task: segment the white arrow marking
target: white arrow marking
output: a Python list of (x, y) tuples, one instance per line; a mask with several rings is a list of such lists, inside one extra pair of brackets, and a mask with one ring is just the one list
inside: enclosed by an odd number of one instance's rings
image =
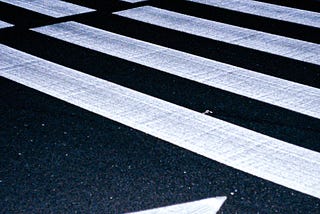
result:
[(223, 0), (186, 0), (189, 1), (194, 2), (211, 6), (227, 9), (234, 11), (260, 16), (268, 18), (280, 20), (300, 24), (320, 28), (320, 13), (303, 10), (271, 4), (257, 1), (249, 0), (227, 0), (229, 1)]
[(222, 23), (199, 18), (174, 12), (149, 6), (145, 6), (127, 10), (114, 13), (114, 14), (132, 19), (166, 28), (191, 34), (207, 38), (232, 44), (265, 52), (298, 60), (319, 65), (320, 65), (320, 45), (295, 39), (285, 37), (239, 27)]
[(219, 210), (227, 198), (228, 197), (216, 197), (214, 198), (210, 198), (197, 201), (180, 204), (164, 207), (157, 208), (143, 211), (135, 212), (131, 214), (214, 214), (219, 211)]
[(120, 0), (122, 1), (132, 3), (134, 3), (146, 1), (147, 0)]
[(40, 0), (0, 0), (0, 2), (3, 2), (9, 4), (29, 10), (42, 14), (53, 17), (57, 18), (74, 15), (84, 13), (95, 11), (92, 9), (77, 5), (71, 3), (58, 0), (46, 0), (48, 1)]
[(320, 153), (284, 142), (267, 136), (200, 113), (124, 87), (48, 61), (33, 56), (0, 44), (0, 76), (7, 78), (80, 107), (148, 134), (216, 161), (295, 190), (320, 198)]
[(13, 26), (13, 25), (6, 22), (0, 20), (0, 29), (9, 27)]
[(95, 28), (75, 22), (66, 22), (33, 29), (34, 31), (75, 44), (97, 51), (140, 64), (204, 84), (264, 102), (314, 117), (320, 119), (320, 89), (277, 78), (215, 61), (160, 46), (127, 37)]

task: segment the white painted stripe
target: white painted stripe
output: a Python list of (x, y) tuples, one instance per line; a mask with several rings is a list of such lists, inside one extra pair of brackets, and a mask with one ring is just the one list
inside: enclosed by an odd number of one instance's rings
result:
[(0, 29), (9, 27), (13, 26), (13, 25), (6, 22), (0, 20)]
[(186, 0), (189, 1), (198, 3), (217, 7), (239, 12), (260, 16), (289, 22), (310, 26), (320, 28), (320, 13), (303, 10), (282, 6), (251, 0), (227, 0), (229, 1), (221, 0)]
[(53, 17), (57, 18), (74, 15), (84, 13), (91, 12), (95, 10), (88, 8), (70, 3), (58, 0), (5, 0), (0, 0), (0, 2), (3, 2), (9, 4), (29, 10), (42, 14)]
[(302, 61), (315, 64), (320, 65), (320, 45), (308, 42), (285, 37), (248, 29), (208, 20), (182, 14), (149, 6), (140, 7), (114, 13), (114, 14), (136, 20), (155, 25), (199, 36), (249, 48)]
[(320, 118), (320, 89), (292, 82), (222, 63), (160, 46), (127, 37), (95, 28), (75, 22), (66, 22), (32, 29), (34, 31), (94, 50), (153, 68), (165, 72), (218, 88), (267, 103), (275, 105), (314, 117)]
[(4, 77), (45, 93), (133, 128), (141, 131), (211, 159), (251, 174), (315, 197), (320, 198), (320, 153), (284, 142), (223, 121), (188, 109), (109, 82), (30, 55), (0, 44), (0, 55), (5, 57), (0, 57), (0, 76)]
[(162, 207), (154, 209), (142, 211), (131, 213), (134, 214), (213, 214), (217, 213), (223, 204), (226, 199), (226, 197), (217, 197), (215, 198), (210, 198), (197, 201), (180, 204), (164, 207)]

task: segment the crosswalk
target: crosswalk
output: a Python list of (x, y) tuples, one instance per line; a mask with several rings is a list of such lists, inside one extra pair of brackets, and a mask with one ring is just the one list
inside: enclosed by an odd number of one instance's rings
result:
[(246, 13), (258, 16), (262, 16), (268, 18), (289, 22), (310, 26), (319, 28), (320, 26), (319, 21), (320, 17), (319, 13), (287, 7), (257, 1), (245, 0), (233, 0), (229, 1), (217, 0), (189, 0), (189, 1), (216, 7), (222, 8), (239, 12)]
[(320, 57), (320, 49), (318, 45), (311, 43), (288, 38), (253, 30), (245, 29), (238, 27), (216, 22), (206, 20), (191, 16), (185, 15), (170, 11), (147, 6), (142, 6), (144, 7), (135, 8), (124, 11), (116, 12), (115, 14), (132, 19), (175, 30), (180, 31), (199, 36), (220, 41), (253, 49), (299, 60), (319, 65)]
[(77, 23), (73, 22), (68, 22), (32, 29), (37, 32), (94, 50), (140, 64), (201, 83), (255, 99), (315, 117), (320, 119), (320, 108), (319, 110), (320, 93), (319, 89), (287, 81), (240, 68), (221, 63), (164, 47), (132, 39)]
[(57, 18), (74, 15), (77, 14), (90, 12), (94, 11), (94, 10), (66, 2), (58, 0), (54, 0), (49, 2), (46, 2), (42, 0), (1, 0), (0, 2), (8, 3), (9, 4), (39, 13), (49, 16)]
[[(312, 213), (320, 208), (320, 59), (320, 45), (314, 42), (247, 28), (202, 18), (176, 11), (172, 11), (165, 6), (176, 3), (164, 1), (161, 9), (161, 1), (122, 1), (120, 10), (117, 0), (115, 9), (109, 15), (102, 12), (111, 8), (92, 9), (83, 2), (79, 5), (79, 1), (32, 1), (22, 0), (8, 1), (0, 0), (0, 4), (8, 4), (53, 18), (46, 24), (22, 30), (26, 38), (17, 36), (21, 29), (0, 20), (0, 80), (10, 86), (9, 80), (47, 95), (103, 117), (106, 122), (121, 124), (132, 129), (132, 133), (144, 133), (160, 141), (159, 145), (166, 147), (174, 146), (213, 165), (219, 163), (219, 170), (228, 172), (229, 178), (216, 178), (216, 191), (201, 195), (195, 192), (189, 192), (186, 198), (176, 201), (157, 194), (161, 184), (155, 183), (148, 199), (139, 189), (132, 192), (139, 198), (134, 200), (141, 205), (126, 207), (125, 196), (117, 202), (110, 196), (101, 200), (110, 207), (95, 212), (120, 213), (124, 212), (159, 213), (174, 212), (193, 213), (234, 212), (296, 212), (306, 211)], [(157, 39), (149, 41), (136, 35), (123, 35), (115, 26), (114, 20), (140, 26), (138, 30), (159, 27), (159, 32), (147, 32), (146, 36), (155, 37), (161, 33), (178, 36), (182, 44), (189, 35), (208, 44), (208, 48), (214, 50), (216, 42), (226, 43), (235, 54), (245, 51), (265, 55), (267, 60), (275, 58), (287, 65), (281, 77), (253, 68), (246, 68), (229, 59), (225, 61), (210, 55), (199, 54), (195, 51), (198, 47), (187, 44), (189, 51), (157, 43)], [(272, 4), (261, 1), (237, 0), (227, 2), (218, 0), (203, 1), (199, 0), (178, 1), (182, 6), (187, 2), (263, 17), (266, 22), (273, 20), (311, 27), (319, 33), (320, 16), (318, 12)], [(268, 200), (252, 201), (256, 194), (237, 197), (238, 188), (231, 192), (217, 191), (220, 185), (225, 185), (229, 182), (247, 184), (269, 182), (267, 196)], [(221, 95), (209, 95), (210, 100), (203, 100), (197, 90), (208, 90), (204, 93), (225, 94)], [(221, 116), (212, 108), (220, 102), (226, 114)], [(205, 204), (213, 199), (201, 199), (218, 197), (218, 205), (207, 208)], [(173, 98), (166, 98), (171, 89), (181, 94), (192, 91), (180, 98), (173, 93)], [(233, 108), (245, 115), (249, 115), (246, 122), (240, 115), (232, 115)], [(245, 186), (242, 192), (258, 192), (263, 190)], [(310, 81), (299, 81), (299, 77), (307, 78), (305, 72), (313, 73)], [(236, 178), (240, 172), (249, 178), (241, 182)], [(139, 84), (146, 86), (148, 82), (154, 90), (139, 89)], [(195, 170), (203, 173), (201, 178), (209, 176), (205, 168)], [(180, 194), (171, 193), (171, 187), (165, 191), (174, 199)], [(295, 200), (309, 202), (303, 206), (295, 206)], [(3, 212), (11, 212), (7, 205), (1, 204)], [(7, 169), (1, 169), (0, 176), (6, 178)], [(270, 70), (282, 67), (270, 62)], [(9, 94), (1, 94), (0, 101), (8, 99)], [(209, 107), (199, 111), (196, 106), (201, 104)], [(185, 105), (180, 99), (190, 99), (191, 104)], [(166, 200), (161, 205), (151, 198)], [(22, 205), (11, 209), (24, 212)], [(306, 69), (294, 73), (295, 66)], [(123, 187), (117, 185), (115, 192), (121, 192)], [(279, 191), (291, 193), (281, 197)], [(5, 115), (11, 109), (1, 108)], [(267, 128), (254, 128), (260, 123)], [(149, 206), (142, 206), (144, 200), (148, 201)], [(224, 58), (228, 58), (228, 52), (222, 52)], [(286, 137), (290, 133), (298, 139)], [(4, 139), (2, 147), (10, 140)], [(166, 172), (166, 168), (154, 168)], [(190, 168), (196, 163), (188, 162)], [(0, 177), (0, 187), (4, 183)], [(162, 88), (169, 88), (163, 91), (157, 91)], [(153, 81), (160, 84), (152, 86)], [(138, 145), (133, 151), (140, 150)], [(110, 66), (104, 67), (104, 61)], [(232, 106), (231, 110), (223, 106)], [(158, 80), (151, 80), (152, 75)], [(195, 174), (193, 179), (200, 179)], [(137, 181), (132, 186), (141, 184)], [(204, 184), (198, 185), (206, 189)], [(104, 157), (107, 162), (110, 157)]]

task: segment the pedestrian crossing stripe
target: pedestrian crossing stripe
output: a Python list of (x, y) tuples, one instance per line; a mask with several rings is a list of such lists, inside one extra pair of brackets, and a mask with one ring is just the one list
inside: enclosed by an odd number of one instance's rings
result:
[(282, 6), (267, 3), (263, 2), (248, 0), (227, 0), (229, 1), (221, 0), (186, 0), (188, 1), (207, 5), (239, 12), (245, 13), (257, 16), (279, 20), (299, 24), (319, 28), (320, 28), (320, 13), (298, 9)]
[(6, 22), (0, 20), (0, 29), (9, 27), (13, 26), (13, 25)]
[(281, 79), (219, 62), (168, 48), (139, 40), (134, 39), (75, 22), (67, 22), (31, 29), (34, 31), (74, 44), (107, 54), (178, 76), (243, 96), (244, 96), (287, 109), (313, 117), (320, 118), (320, 89)]
[(95, 10), (92, 9), (77, 5), (71, 3), (58, 0), (42, 1), (44, 0), (0, 0), (0, 2), (3, 2), (9, 4), (29, 10), (42, 14), (56, 18), (59, 18), (78, 14), (91, 12)]
[(263, 32), (240, 27), (204, 19), (174, 12), (149, 6), (144, 6), (117, 12), (113, 14), (123, 17), (170, 29), (182, 32), (231, 44), (256, 50), (281, 56), (313, 64), (320, 65), (320, 45), (309, 42)]
[(39, 58), (4, 45), (0, 45), (1, 60), (0, 76), (4, 77), (62, 100), (138, 130), (195, 153), (253, 175), (309, 195), (320, 198), (320, 153), (290, 144), (232, 124), (150, 96), (124, 87)]

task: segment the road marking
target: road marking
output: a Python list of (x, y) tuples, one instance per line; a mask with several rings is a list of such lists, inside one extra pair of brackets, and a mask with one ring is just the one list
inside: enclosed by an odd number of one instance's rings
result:
[(67, 22), (31, 29), (34, 31), (75, 44), (97, 51), (117, 57), (181, 77), (247, 97), (271, 104), (294, 111), (320, 119), (320, 89), (277, 78), (237, 67), (221, 63), (211, 60), (142, 41), (123, 36), (82, 24), (74, 22)]
[(0, 0), (0, 2), (3, 2), (9, 4), (29, 10), (42, 14), (53, 17), (57, 18), (74, 15), (84, 13), (95, 11), (95, 10), (81, 6), (66, 2), (58, 0), (52, 0), (48, 1), (40, 0)]
[(122, 1), (132, 3), (136, 3), (145, 1), (147, 0), (120, 0)]
[(33, 56), (0, 44), (0, 59), (0, 76), (1, 76), (75, 105), (158, 138), (193, 152), (234, 168), (315, 197), (320, 198), (320, 153), (284, 142), (267, 136), (191, 110), (136, 91), (124, 87), (48, 61)]
[(157, 208), (149, 210), (142, 211), (131, 213), (134, 214), (214, 214), (219, 211), (219, 210), (225, 201), (227, 197), (217, 197), (215, 198), (210, 198), (197, 201), (180, 204), (169, 206)]
[(314, 12), (298, 9), (282, 6), (261, 2), (257, 1), (247, 0), (227, 0), (229, 1), (221, 0), (186, 0), (193, 2), (207, 5), (226, 9), (238, 12), (240, 12), (268, 18), (295, 23), (315, 27), (320, 28), (320, 13)]
[(6, 22), (0, 20), (0, 29), (9, 27), (13, 26), (13, 25)]
[(113, 13), (120, 16), (170, 29), (187, 33), (203, 37), (236, 45), (273, 54), (290, 58), (301, 61), (320, 65), (320, 45), (304, 41), (271, 34), (259, 31), (244, 28), (208, 20), (174, 12), (149, 6), (144, 6)]

